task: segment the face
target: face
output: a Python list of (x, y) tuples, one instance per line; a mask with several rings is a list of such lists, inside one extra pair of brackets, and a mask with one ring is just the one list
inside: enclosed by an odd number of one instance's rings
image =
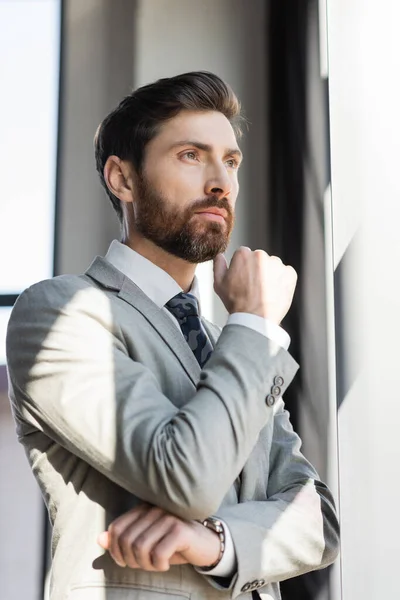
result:
[(241, 155), (232, 126), (222, 113), (209, 111), (205, 112), (183, 111), (163, 125), (161, 131), (147, 146), (142, 170), (138, 178), (133, 201), (134, 227), (140, 234), (168, 252), (191, 263), (198, 263), (213, 259), (219, 253), (225, 251), (234, 225), (234, 209), (239, 188), (238, 181), (238, 171)]

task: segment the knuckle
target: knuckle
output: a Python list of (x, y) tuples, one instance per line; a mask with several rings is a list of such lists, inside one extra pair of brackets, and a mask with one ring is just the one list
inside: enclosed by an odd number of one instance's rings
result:
[(144, 544), (142, 539), (140, 538), (135, 539), (137, 540), (132, 541), (130, 545), (135, 555), (140, 555), (143, 553), (144, 549)]
[(181, 521), (175, 520), (175, 521), (172, 525), (171, 529), (174, 536), (180, 536), (183, 532), (185, 528), (185, 526)]
[(108, 528), (108, 532), (111, 538), (114, 539), (118, 539), (121, 534), (123, 530), (122, 531), (122, 527), (118, 522), (114, 522), (110, 524)]
[(280, 257), (276, 256), (270, 256), (270, 260), (275, 262), (279, 264), (282, 264), (282, 261)]
[(256, 259), (261, 260), (265, 260), (268, 256), (268, 255), (264, 250), (260, 249), (256, 249), (253, 253)]
[(127, 548), (131, 546), (132, 545), (132, 541), (130, 537), (129, 532), (124, 532), (120, 534), (119, 539), (119, 543), (122, 548)]
[(143, 545), (136, 541), (131, 543), (129, 547), (135, 557), (136, 561), (142, 559), (144, 554), (145, 554)]
[(139, 535), (135, 540), (131, 541), (130, 546), (135, 556), (142, 557), (148, 553), (149, 547), (147, 540), (145, 535)]
[(162, 520), (163, 524), (170, 526), (175, 526), (173, 525), (177, 522), (177, 518), (174, 515), (166, 514), (163, 518)]

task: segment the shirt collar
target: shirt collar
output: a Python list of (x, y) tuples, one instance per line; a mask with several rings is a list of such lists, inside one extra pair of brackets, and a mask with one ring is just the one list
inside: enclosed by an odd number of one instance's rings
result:
[[(165, 271), (143, 256), (126, 245), (116, 240), (113, 240), (105, 257), (107, 261), (120, 271), (134, 283), (161, 309), (171, 298), (183, 291), (177, 282)], [(189, 292), (195, 296), (198, 301), (200, 310), (200, 298), (198, 280), (195, 275)]]

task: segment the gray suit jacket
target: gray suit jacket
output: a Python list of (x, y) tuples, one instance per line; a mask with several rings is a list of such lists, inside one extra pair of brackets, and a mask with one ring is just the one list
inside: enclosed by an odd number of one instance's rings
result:
[[(216, 349), (202, 371), (178, 328), (136, 285), (99, 256), (83, 276), (62, 276), (33, 285), (19, 297), (10, 320), (7, 338), (7, 354), (11, 402), (19, 436), (44, 497), (53, 527), (51, 600), (134, 600), (250, 598), (250, 591), (257, 588), (264, 600), (280, 598), (278, 581), (331, 564), (338, 552), (338, 526), (332, 495), (300, 452), (300, 440), (293, 431), (280, 396), (271, 407), (265, 400), (278, 376), (283, 378), (282, 395), (299, 368), (290, 354), (257, 332), (239, 325), (230, 325), (221, 330), (205, 320), (204, 324)], [(238, 561), (237, 573), (230, 582), (198, 574), (190, 565), (175, 566), (163, 574), (118, 567), (96, 543), (97, 536), (116, 517), (144, 500), (186, 519), (200, 519), (213, 514), (223, 519), (231, 530)]]

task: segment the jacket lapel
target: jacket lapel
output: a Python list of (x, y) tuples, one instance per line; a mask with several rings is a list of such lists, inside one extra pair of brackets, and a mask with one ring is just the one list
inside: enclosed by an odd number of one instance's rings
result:
[(85, 274), (94, 279), (106, 288), (114, 290), (118, 292), (118, 297), (129, 304), (136, 310), (141, 313), (148, 323), (158, 334), (176, 356), (189, 377), (196, 387), (199, 379), (200, 367), (193, 353), (190, 349), (184, 338), (170, 317), (144, 294), (141, 289), (122, 273), (103, 258), (98, 256), (95, 259)]
[(213, 347), (214, 348), (221, 332), (221, 329), (209, 321), (203, 318), (201, 319), (202, 323), (211, 342)]

